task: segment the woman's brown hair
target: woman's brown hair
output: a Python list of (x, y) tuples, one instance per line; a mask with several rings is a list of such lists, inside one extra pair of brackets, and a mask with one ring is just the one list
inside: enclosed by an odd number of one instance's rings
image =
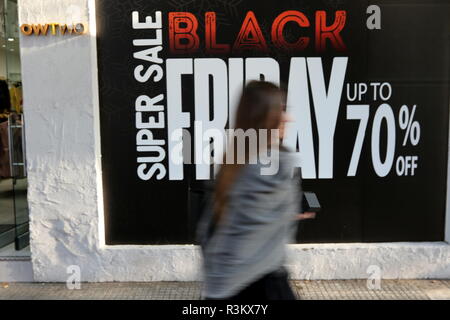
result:
[[(249, 129), (255, 129), (259, 137), (259, 129), (267, 129), (269, 134), (271, 129), (278, 129), (282, 119), (283, 108), (281, 91), (279, 87), (272, 83), (263, 81), (252, 81), (247, 84), (242, 93), (236, 114), (235, 129), (241, 129), (245, 131)], [(216, 222), (220, 221), (223, 215), (227, 205), (230, 190), (244, 164), (240, 164), (235, 161), (231, 163), (224, 161), (217, 176), (214, 197), (214, 216)], [(249, 140), (245, 140), (245, 158), (247, 163), (252, 155), (249, 154)], [(233, 156), (237, 156), (236, 143), (232, 143), (234, 150)], [(267, 140), (269, 144), (271, 140), (269, 136)]]

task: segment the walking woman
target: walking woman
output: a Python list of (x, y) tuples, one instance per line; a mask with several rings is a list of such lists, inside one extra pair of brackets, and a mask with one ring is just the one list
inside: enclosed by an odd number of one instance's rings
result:
[[(204, 284), (203, 299), (257, 300), (293, 300), (295, 296), (288, 283), (288, 275), (284, 267), (286, 244), (291, 241), (296, 229), (296, 220), (313, 218), (313, 213), (300, 214), (302, 197), (299, 176), (293, 177), (293, 155), (279, 144), (283, 136), (286, 119), (284, 111), (283, 94), (277, 86), (269, 82), (257, 81), (250, 83), (245, 87), (237, 110), (235, 129), (255, 130), (261, 143), (261, 129), (268, 129), (267, 150), (263, 150), (260, 142), (256, 153), (250, 144), (250, 139), (245, 140), (245, 156), (246, 162), (242, 164), (224, 162), (217, 176), (213, 194), (204, 212), (197, 229), (197, 238), (202, 248)], [(278, 170), (269, 174), (261, 174), (269, 159), (278, 161)], [(234, 143), (233, 148), (234, 156), (240, 151)], [(271, 129), (278, 129), (278, 135), (271, 135)], [(256, 164), (250, 160), (257, 158)]]

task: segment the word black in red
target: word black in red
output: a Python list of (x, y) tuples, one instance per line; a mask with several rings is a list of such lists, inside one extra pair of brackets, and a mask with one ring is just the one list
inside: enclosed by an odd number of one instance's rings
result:
[[(205, 53), (220, 54), (236, 53), (245, 50), (254, 50), (262, 52), (269, 52), (266, 38), (264, 37), (256, 17), (253, 11), (248, 11), (240, 29), (233, 44), (223, 43), (217, 43), (217, 21), (215, 12), (205, 12)], [(169, 30), (170, 52), (182, 54), (198, 52), (200, 46), (200, 37), (198, 31), (198, 20), (192, 13), (186, 12), (171, 12), (168, 14), (169, 26)], [(310, 28), (311, 24), (307, 16), (300, 11), (292, 10), (281, 12), (273, 21), (270, 34), (273, 46), (277, 49), (293, 51), (301, 51), (307, 48), (310, 44), (310, 37), (304, 36), (300, 36), (295, 42), (288, 42), (283, 35), (283, 31), (287, 23), (291, 22), (295, 23), (302, 28)], [(326, 11), (316, 11), (314, 36), (315, 40), (315, 51), (322, 52), (326, 50), (327, 38), (330, 42), (332, 47), (337, 51), (345, 51), (346, 47), (340, 34), (344, 27), (346, 22), (346, 11), (340, 10), (335, 12), (335, 17), (334, 22), (330, 25), (326, 25)]]

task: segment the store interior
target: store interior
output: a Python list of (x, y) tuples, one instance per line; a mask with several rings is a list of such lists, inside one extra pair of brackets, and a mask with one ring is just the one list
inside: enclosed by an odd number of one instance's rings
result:
[(27, 252), (29, 243), (29, 229), (28, 225), (29, 219), (27, 201), (27, 184), (24, 124), (21, 76), (18, 16), (17, 7), (17, 0), (0, 0), (0, 251), (0, 258), (4, 252), (16, 251)]

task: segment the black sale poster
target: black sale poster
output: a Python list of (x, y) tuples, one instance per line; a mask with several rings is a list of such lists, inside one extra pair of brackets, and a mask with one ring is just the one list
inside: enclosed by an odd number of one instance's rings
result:
[[(101, 142), (106, 236), (107, 244), (192, 244), (206, 181), (215, 178), (210, 165), (196, 161), (204, 142), (198, 138), (200, 130), (215, 129), (224, 130), (233, 126), (233, 117), (240, 92), (248, 81), (262, 79), (282, 86), (287, 92), (287, 111), (293, 119), (288, 126), (284, 144), (296, 153), (302, 172), (304, 189), (316, 193), (323, 209), (315, 219), (301, 224), (297, 237), (299, 243), (348, 242), (443, 241), (444, 235), (447, 170), (449, 106), (450, 7), (448, 1), (426, 0), (403, 1), (399, 0), (360, 1), (356, 0), (218, 1), (96, 0)], [(176, 154), (185, 133), (192, 135), (191, 161), (179, 162)]]

